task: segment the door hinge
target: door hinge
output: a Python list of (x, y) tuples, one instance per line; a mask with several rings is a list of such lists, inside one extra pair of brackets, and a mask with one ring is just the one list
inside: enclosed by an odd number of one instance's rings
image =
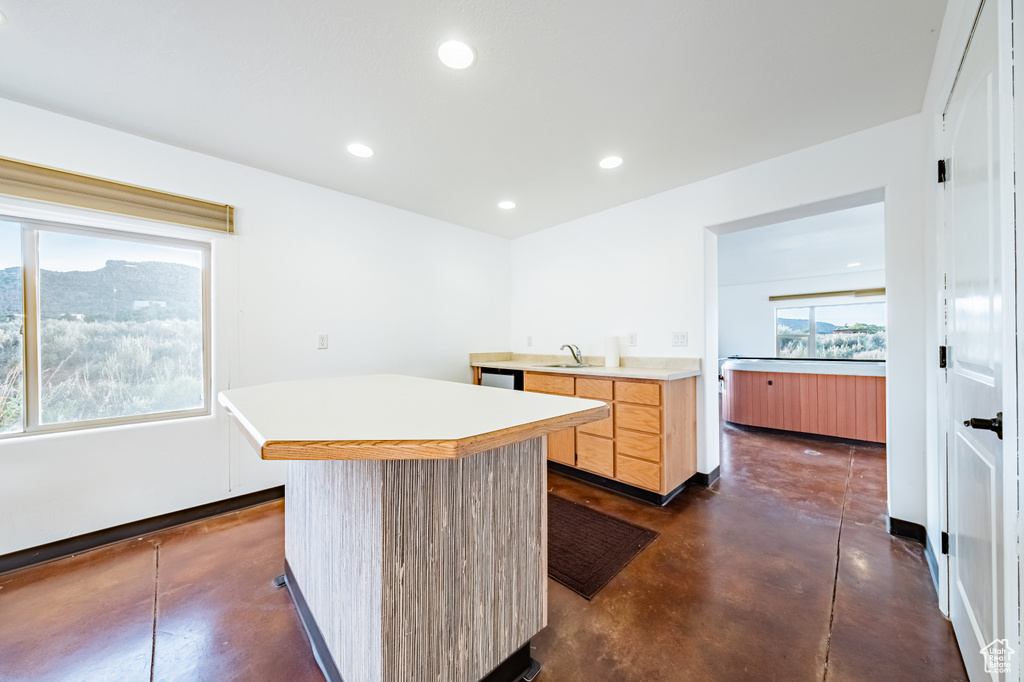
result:
[(946, 163), (945, 159), (940, 159), (938, 162), (938, 182), (943, 184), (946, 180)]
[(939, 368), (945, 369), (947, 366), (947, 347), (944, 345), (939, 345)]
[(949, 554), (949, 536), (947, 532), (941, 532), (941, 552), (944, 556)]

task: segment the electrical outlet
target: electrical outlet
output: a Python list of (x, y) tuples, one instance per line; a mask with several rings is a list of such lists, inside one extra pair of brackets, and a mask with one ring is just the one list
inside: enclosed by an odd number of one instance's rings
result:
[(528, 347), (532, 347), (533, 343), (533, 339), (532, 335), (526, 337), (526, 346)]
[(688, 346), (688, 332), (672, 332), (672, 346)]
[(638, 345), (637, 336), (636, 332), (627, 334), (628, 344), (629, 347), (635, 347)]
[(317, 336), (317, 350), (324, 350), (328, 349), (328, 334), (321, 334)]

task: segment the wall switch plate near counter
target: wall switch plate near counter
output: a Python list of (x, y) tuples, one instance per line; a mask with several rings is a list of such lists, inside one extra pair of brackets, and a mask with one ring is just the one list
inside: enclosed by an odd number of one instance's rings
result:
[(688, 346), (688, 332), (672, 332), (672, 346)]

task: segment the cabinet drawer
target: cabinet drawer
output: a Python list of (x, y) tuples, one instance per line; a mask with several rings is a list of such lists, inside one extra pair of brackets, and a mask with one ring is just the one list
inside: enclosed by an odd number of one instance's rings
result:
[(612, 477), (614, 473), (613, 441), (585, 434), (581, 434), (577, 436), (576, 449), (576, 467), (604, 476)]
[(658, 436), (619, 429), (615, 433), (616, 453), (655, 462), (660, 462), (662, 439)]
[(528, 391), (570, 396), (574, 396), (575, 392), (574, 387), (574, 378), (571, 376), (566, 376), (531, 373), (528, 372), (524, 374), (524, 390)]
[(613, 382), (609, 380), (604, 380), (588, 378), (576, 378), (576, 396), (583, 398), (605, 400), (609, 401), (613, 399)]
[(615, 427), (620, 428), (656, 434), (661, 434), (661, 413), (658, 407), (620, 403), (615, 403)]
[(611, 439), (614, 435), (613, 426), (613, 409), (611, 404), (609, 404), (609, 417), (595, 422), (588, 423), (577, 428), (579, 433), (587, 433)]
[(660, 390), (661, 386), (658, 384), (620, 381), (615, 381), (615, 400), (633, 403), (657, 406), (661, 404)]
[(623, 456), (616, 456), (616, 471), (615, 478), (623, 482), (653, 491), (660, 491), (661, 485), (661, 468), (658, 464)]

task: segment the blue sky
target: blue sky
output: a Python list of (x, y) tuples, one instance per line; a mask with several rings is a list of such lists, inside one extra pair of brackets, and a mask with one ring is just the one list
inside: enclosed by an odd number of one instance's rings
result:
[[(196, 250), (176, 248), (162, 245), (56, 232), (41, 232), (39, 243), (40, 268), (48, 270), (65, 271), (81, 270), (86, 271), (103, 268), (107, 260), (146, 261), (157, 261), (179, 263), (198, 267), (202, 266), (202, 253)], [(21, 265), (21, 229), (18, 223), (0, 221), (0, 269)]]
[[(839, 326), (858, 323), (881, 326), (886, 326), (885, 311), (885, 305), (877, 303), (862, 303), (830, 306), (816, 306), (816, 322), (825, 322)], [(805, 308), (777, 308), (777, 317), (792, 319), (807, 319), (809, 309)]]

